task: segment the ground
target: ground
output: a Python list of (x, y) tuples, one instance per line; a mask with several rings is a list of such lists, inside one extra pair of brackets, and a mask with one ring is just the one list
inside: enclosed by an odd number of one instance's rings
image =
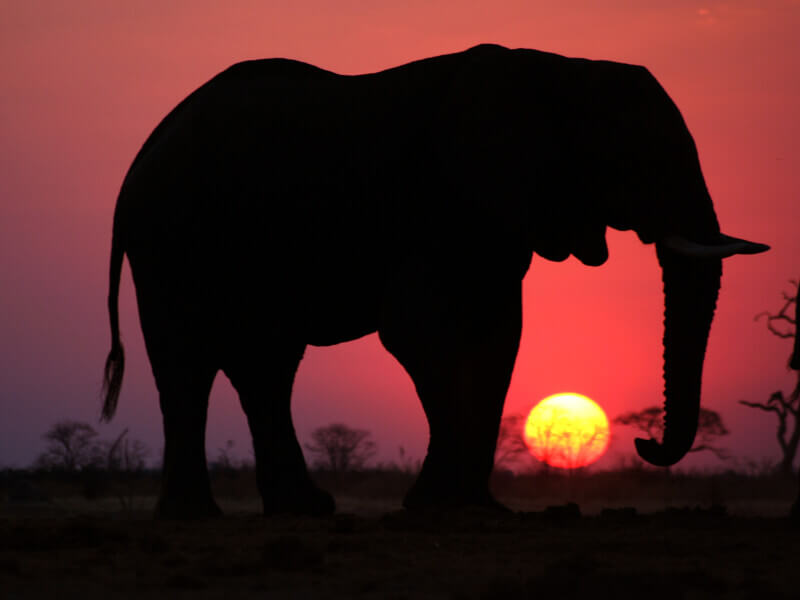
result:
[(227, 517), (199, 522), (164, 522), (151, 520), (148, 507), (122, 511), (100, 501), (17, 505), (0, 504), (0, 598), (242, 598), (442, 598), (446, 599), (609, 598), (797, 598), (800, 588), (800, 573), (795, 566), (800, 530), (783, 517), (729, 515), (722, 507), (663, 509), (647, 514), (624, 508), (586, 513), (573, 504), (503, 515), (478, 511), (454, 512), (435, 515), (411, 515), (386, 502), (338, 496), (341, 512), (330, 518), (259, 517), (254, 501), (223, 502)]

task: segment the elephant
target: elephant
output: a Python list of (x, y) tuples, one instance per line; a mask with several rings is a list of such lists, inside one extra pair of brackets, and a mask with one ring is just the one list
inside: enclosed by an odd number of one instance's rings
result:
[(161, 121), (138, 152), (122, 183), (114, 212), (108, 303), (112, 342), (105, 367), (102, 418), (110, 421), (117, 405), (124, 366), (117, 310), (121, 265), (128, 256), (145, 344), (159, 396), (165, 439), (161, 488), (155, 515), (164, 518), (206, 517), (221, 514), (211, 494), (205, 454), (208, 397), (215, 375), (222, 370), (236, 390), (250, 428), (264, 513), (330, 514), (336, 508), (332, 496), (312, 483), (291, 419), (290, 400), (295, 374), (306, 347), (333, 345), (374, 333), (410, 375), (429, 424), (429, 442), (421, 471), (402, 503), (409, 511), (474, 506), (503, 510), (488, 485), (504, 402), (518, 350), (522, 324), (521, 284), (534, 254), (555, 262), (573, 256), (590, 267), (607, 261), (606, 229), (633, 230), (644, 244), (655, 244), (665, 289), (664, 375), (666, 416), (662, 441), (637, 439), (638, 454), (652, 465), (674, 465), (690, 448), (696, 433), (705, 348), (720, 286), (722, 257), (766, 251), (768, 246), (721, 234), (693, 139), (676, 105), (645, 67), (486, 44), (369, 74), (346, 76), (286, 58), (255, 60), (235, 64), (195, 90)]

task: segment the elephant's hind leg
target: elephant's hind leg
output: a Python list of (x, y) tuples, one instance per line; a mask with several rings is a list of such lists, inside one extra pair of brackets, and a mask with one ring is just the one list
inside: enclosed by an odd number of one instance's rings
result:
[(198, 363), (190, 366), (157, 369), (156, 380), (159, 390), (165, 437), (165, 442), (161, 492), (156, 508), (156, 516), (160, 518), (179, 519), (203, 518), (219, 516), (221, 511), (212, 497), (205, 453), (205, 439), (208, 399), (216, 370), (202, 366)]
[[(262, 498), (265, 515), (284, 513), (315, 515), (331, 514), (336, 509), (332, 496), (319, 488), (312, 482), (292, 422), (290, 407), (291, 392), (296, 371), (305, 346), (272, 344), (279, 350), (271, 354), (260, 352), (246, 353), (246, 358), (239, 357), (233, 365), (224, 369), (238, 393), (252, 434), (255, 457), (258, 488)], [(260, 359), (254, 362), (253, 357)]]
[(428, 450), (419, 478), (404, 500), (404, 505), (410, 509), (446, 506), (473, 505), (502, 509), (488, 489), (503, 406), (517, 352), (521, 331), (521, 287), (519, 281), (482, 280), (481, 285), (467, 288), (443, 280), (435, 274), (427, 276), (422, 271), (411, 277), (424, 279), (398, 282), (397, 293), (391, 295), (379, 332), (383, 344), (403, 365), (414, 382), (429, 423), (430, 433)]

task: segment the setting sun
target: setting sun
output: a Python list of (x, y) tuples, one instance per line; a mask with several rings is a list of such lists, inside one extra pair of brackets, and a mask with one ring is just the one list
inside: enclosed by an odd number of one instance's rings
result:
[(539, 460), (551, 466), (563, 468), (576, 468), (592, 464), (605, 453), (609, 442), (609, 426), (607, 418), (602, 408), (588, 397), (573, 393), (561, 393), (547, 397), (536, 405), (529, 414), (525, 424), (524, 438), (532, 454)]

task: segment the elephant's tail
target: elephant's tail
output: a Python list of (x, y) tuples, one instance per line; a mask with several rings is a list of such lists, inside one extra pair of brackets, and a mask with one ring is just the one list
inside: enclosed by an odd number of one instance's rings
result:
[(118, 302), (119, 290), (122, 265), (125, 251), (121, 244), (120, 236), (115, 234), (112, 239), (112, 246), (111, 251), (108, 302), (108, 309), (111, 329), (112, 343), (105, 365), (103, 383), (103, 392), (104, 399), (101, 416), (101, 421), (110, 421), (114, 416), (121, 388), (125, 358), (120, 336)]

